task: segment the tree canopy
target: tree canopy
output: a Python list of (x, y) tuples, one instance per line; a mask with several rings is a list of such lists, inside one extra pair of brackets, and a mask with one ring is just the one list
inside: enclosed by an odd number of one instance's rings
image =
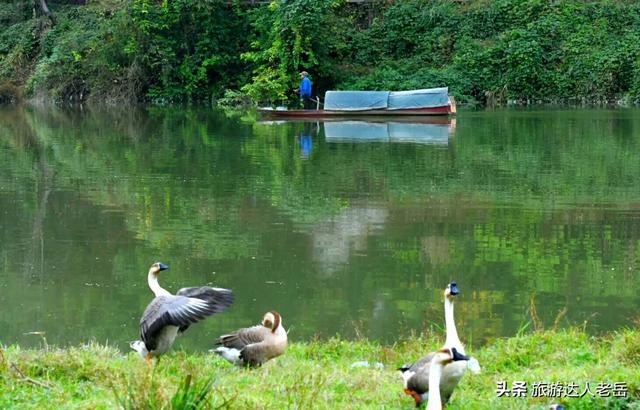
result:
[(317, 94), (329, 89), (406, 89), (447, 86), (459, 101), (470, 103), (543, 102), (610, 102), (615, 100), (640, 101), (640, 3), (626, 0), (580, 1), (510, 0), (453, 2), (446, 0), (415, 0), (354, 3), (343, 0), (273, 0), (267, 4), (222, 0), (189, 1), (185, 0), (100, 0), (95, 2), (48, 0), (49, 9), (55, 18), (35, 10), (34, 2), (10, 2), (0, 6), (0, 99), (45, 98), (60, 101), (134, 102), (147, 101), (160, 103), (207, 102), (244, 95), (254, 102), (295, 102), (293, 91), (299, 70), (310, 72)]

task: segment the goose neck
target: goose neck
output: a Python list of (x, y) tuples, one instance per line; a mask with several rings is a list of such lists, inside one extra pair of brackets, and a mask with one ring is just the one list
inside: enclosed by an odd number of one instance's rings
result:
[(169, 292), (160, 286), (158, 280), (157, 276), (152, 272), (150, 271), (148, 275), (148, 284), (151, 290), (152, 290), (156, 297), (166, 295), (171, 295), (170, 292)]
[(441, 410), (442, 408), (440, 390), (440, 381), (443, 367), (441, 363), (437, 362), (436, 358), (434, 358), (430, 366), (428, 384), (429, 382), (429, 390), (428, 401), (427, 405), (426, 410)]
[(446, 297), (445, 298), (445, 316), (446, 336), (446, 340), (445, 345), (449, 347), (456, 347), (459, 351), (462, 346), (457, 331), (455, 324), (454, 317), (454, 306), (453, 301)]

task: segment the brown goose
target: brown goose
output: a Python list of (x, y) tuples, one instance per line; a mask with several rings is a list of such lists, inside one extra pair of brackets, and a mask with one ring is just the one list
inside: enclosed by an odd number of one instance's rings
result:
[(255, 367), (260, 366), (269, 360), (283, 354), (287, 346), (287, 333), (282, 325), (281, 315), (274, 311), (270, 311), (265, 314), (261, 324), (247, 328), (240, 329), (233, 333), (224, 335), (219, 337), (216, 344), (221, 346), (211, 350), (233, 364)]
[(140, 321), (141, 340), (131, 342), (130, 346), (149, 362), (152, 357), (157, 357), (170, 349), (178, 333), (182, 333), (192, 324), (204, 319), (209, 316), (226, 310), (233, 302), (233, 295), (231, 290), (206, 286), (200, 287), (181, 288), (175, 296), (161, 287), (158, 282), (158, 276), (160, 272), (168, 269), (168, 265), (158, 262), (151, 266), (148, 273), (148, 283), (155, 296), (144, 312)]
[[(404, 384), (405, 394), (411, 395), (414, 399), (418, 408), (429, 396), (430, 387), (429, 380), (432, 359), (437, 352), (432, 352), (412, 364), (403, 366), (399, 369), (402, 373)], [(457, 332), (454, 319), (454, 313), (453, 300), (459, 293), (456, 282), (451, 282), (447, 286), (444, 292), (446, 339), (444, 347), (451, 349), (455, 348), (458, 353), (465, 355), (464, 347), (459, 338)], [(467, 361), (456, 360), (448, 363), (444, 368), (440, 380), (440, 385), (439, 394), (443, 406), (448, 402), (455, 388), (464, 374), (469, 364)], [(473, 360), (473, 369), (479, 371), (479, 367), (476, 360), (471, 358), (466, 360)]]

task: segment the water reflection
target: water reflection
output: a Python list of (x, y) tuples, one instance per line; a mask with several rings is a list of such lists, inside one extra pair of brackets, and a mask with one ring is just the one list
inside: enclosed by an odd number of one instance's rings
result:
[(356, 120), (346, 121), (333, 121), (324, 123), (325, 138), (330, 142), (379, 142), (433, 144), (446, 144), (453, 135), (455, 128), (455, 119), (443, 118), (427, 118), (420, 122), (416, 119), (407, 119), (403, 121), (399, 119), (387, 121), (360, 121)]
[(301, 133), (299, 137), (300, 145), (301, 157), (304, 159), (308, 159), (311, 153), (313, 145), (312, 134), (312, 129), (315, 129), (315, 134), (317, 135), (318, 126), (317, 125), (314, 127), (315, 124), (308, 122), (306, 122)]
[[(276, 308), (292, 327), (291, 340), (339, 334), (350, 337), (359, 334), (388, 341), (442, 322), (442, 287), (455, 278), (463, 291), (456, 307), (462, 339), (477, 342), (513, 334), (528, 320), (532, 297), (541, 320), (550, 327), (563, 307), (568, 309), (562, 325), (587, 321), (591, 331), (614, 330), (637, 318), (640, 299), (640, 169), (634, 153), (640, 151), (640, 111), (570, 111), (461, 113), (455, 124), (394, 123), (356, 124), (381, 133), (383, 143), (336, 143), (330, 123), (253, 123), (205, 110), (164, 109), (78, 112), (53, 109), (12, 109), (0, 108), (0, 306), (0, 343), (38, 344), (27, 332), (45, 330), (48, 343), (58, 344), (108, 340), (126, 349), (127, 342), (137, 337), (139, 316), (153, 296), (145, 283), (149, 264), (160, 259), (173, 267), (162, 279), (163, 286), (174, 291), (184, 286), (207, 284), (235, 289), (237, 303), (228, 311), (196, 326), (176, 346), (204, 350), (219, 333), (233, 330)], [(349, 122), (340, 133), (347, 141), (376, 140), (359, 131), (353, 135)], [(427, 125), (437, 126), (439, 137), (425, 139)]]
[(341, 211), (340, 213), (314, 225), (310, 230), (313, 246), (313, 258), (319, 268), (322, 278), (329, 278), (337, 271), (349, 263), (350, 258), (354, 255), (367, 256), (367, 241), (369, 236), (378, 234), (378, 231), (382, 229), (388, 215), (388, 210), (384, 208), (377, 208), (370, 206), (358, 206), (354, 205)]

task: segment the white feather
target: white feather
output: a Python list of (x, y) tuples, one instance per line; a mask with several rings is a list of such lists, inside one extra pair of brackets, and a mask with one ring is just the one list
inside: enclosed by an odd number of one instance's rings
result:
[(212, 350), (215, 353), (219, 355), (229, 362), (235, 365), (242, 364), (242, 360), (240, 356), (241, 351), (237, 349), (222, 346)]
[(414, 376), (416, 372), (407, 370), (401, 373), (403, 380), (405, 389), (407, 388), (407, 384), (410, 378)]

